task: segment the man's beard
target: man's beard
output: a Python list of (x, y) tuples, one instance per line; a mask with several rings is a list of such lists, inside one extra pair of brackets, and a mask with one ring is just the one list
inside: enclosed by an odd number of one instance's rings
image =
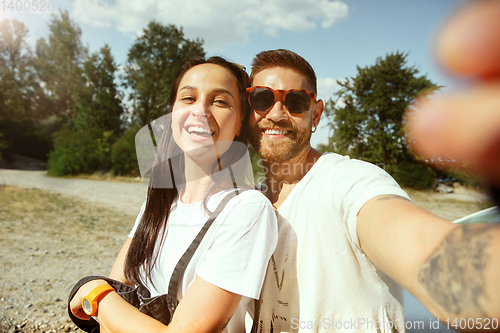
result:
[[(283, 162), (291, 160), (301, 152), (304, 148), (309, 146), (312, 132), (306, 128), (302, 131), (292, 123), (280, 122), (276, 123), (272, 121), (267, 120), (265, 124), (263, 121), (260, 122), (252, 128), (249, 134), (249, 140), (251, 144), (256, 150), (262, 159), (268, 162)], [(284, 139), (270, 140), (264, 138), (262, 128), (270, 128), (278, 130), (282, 129), (290, 131)]]

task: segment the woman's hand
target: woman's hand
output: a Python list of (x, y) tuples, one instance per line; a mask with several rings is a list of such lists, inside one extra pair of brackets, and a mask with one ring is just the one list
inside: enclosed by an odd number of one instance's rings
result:
[(74, 296), (70, 303), (70, 308), (73, 314), (78, 318), (82, 320), (90, 320), (91, 317), (84, 312), (82, 306), (82, 299), (88, 295), (93, 289), (103, 284), (107, 284), (106, 280), (92, 280), (81, 286), (77, 292)]

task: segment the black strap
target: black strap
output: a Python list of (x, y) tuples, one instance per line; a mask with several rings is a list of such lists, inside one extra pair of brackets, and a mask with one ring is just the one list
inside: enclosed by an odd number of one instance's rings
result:
[(258, 331), (260, 320), (260, 316), (261, 300), (262, 298), (260, 297), (259, 299), (255, 300), (256, 299), (253, 300), (254, 304), (254, 307), (253, 312), (254, 310), (253, 316), (253, 320), (252, 327), (250, 332), (253, 333), (257, 333)]
[(230, 200), (240, 193), (239, 191), (234, 191), (225, 196), (210, 216), (191, 244), (178, 262), (172, 274), (169, 285), (167, 296), (167, 300), (168, 308), (171, 312), (173, 314), (178, 304), (177, 297), (178, 287), (179, 281), (187, 266), (205, 235), (209, 228), (228, 202)]

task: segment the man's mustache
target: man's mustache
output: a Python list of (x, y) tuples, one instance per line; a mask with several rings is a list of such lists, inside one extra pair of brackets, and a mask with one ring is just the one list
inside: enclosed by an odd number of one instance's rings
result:
[(290, 130), (295, 131), (295, 127), (291, 123), (284, 121), (275, 122), (271, 120), (262, 121), (262, 119), (260, 123), (259, 121), (259, 129), (275, 129)]

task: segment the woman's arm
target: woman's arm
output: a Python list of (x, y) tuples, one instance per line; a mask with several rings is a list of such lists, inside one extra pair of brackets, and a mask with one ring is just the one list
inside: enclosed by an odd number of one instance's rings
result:
[[(103, 331), (108, 333), (147, 332), (191, 332), (195, 333), (208, 332), (223, 332), (241, 300), (241, 296), (219, 288), (197, 277), (180, 302), (174, 314), (171, 324), (167, 326), (144, 314), (124, 300), (115, 292), (111, 292), (103, 298), (99, 304), (98, 318)], [(71, 302), (72, 311), (79, 319), (89, 319), (89, 316), (82, 312), (79, 305), (83, 297), (89, 294), (92, 289), (107, 282), (100, 280), (93, 280), (82, 286)]]
[(132, 285), (131, 284), (127, 279), (124, 272), (125, 262), (131, 242), (132, 242), (132, 238), (128, 237), (121, 249), (114, 263), (110, 273), (109, 276), (111, 278), (126, 284)]
[[(121, 249), (113, 265), (110, 273), (109, 278), (116, 280), (129, 285), (132, 285), (125, 276), (124, 270), (125, 262), (132, 238), (128, 237)], [(82, 293), (79, 291), (73, 298), (70, 304), (73, 314), (78, 318), (84, 320), (90, 319), (90, 317), (84, 313), (81, 307), (81, 299), (87, 295), (93, 289), (89, 289), (87, 293)], [(103, 280), (99, 280), (102, 284), (107, 282)], [(80, 290), (85, 286), (90, 283), (90, 282), (80, 288)], [(95, 287), (99, 285), (98, 283), (97, 285), (91, 284)]]

